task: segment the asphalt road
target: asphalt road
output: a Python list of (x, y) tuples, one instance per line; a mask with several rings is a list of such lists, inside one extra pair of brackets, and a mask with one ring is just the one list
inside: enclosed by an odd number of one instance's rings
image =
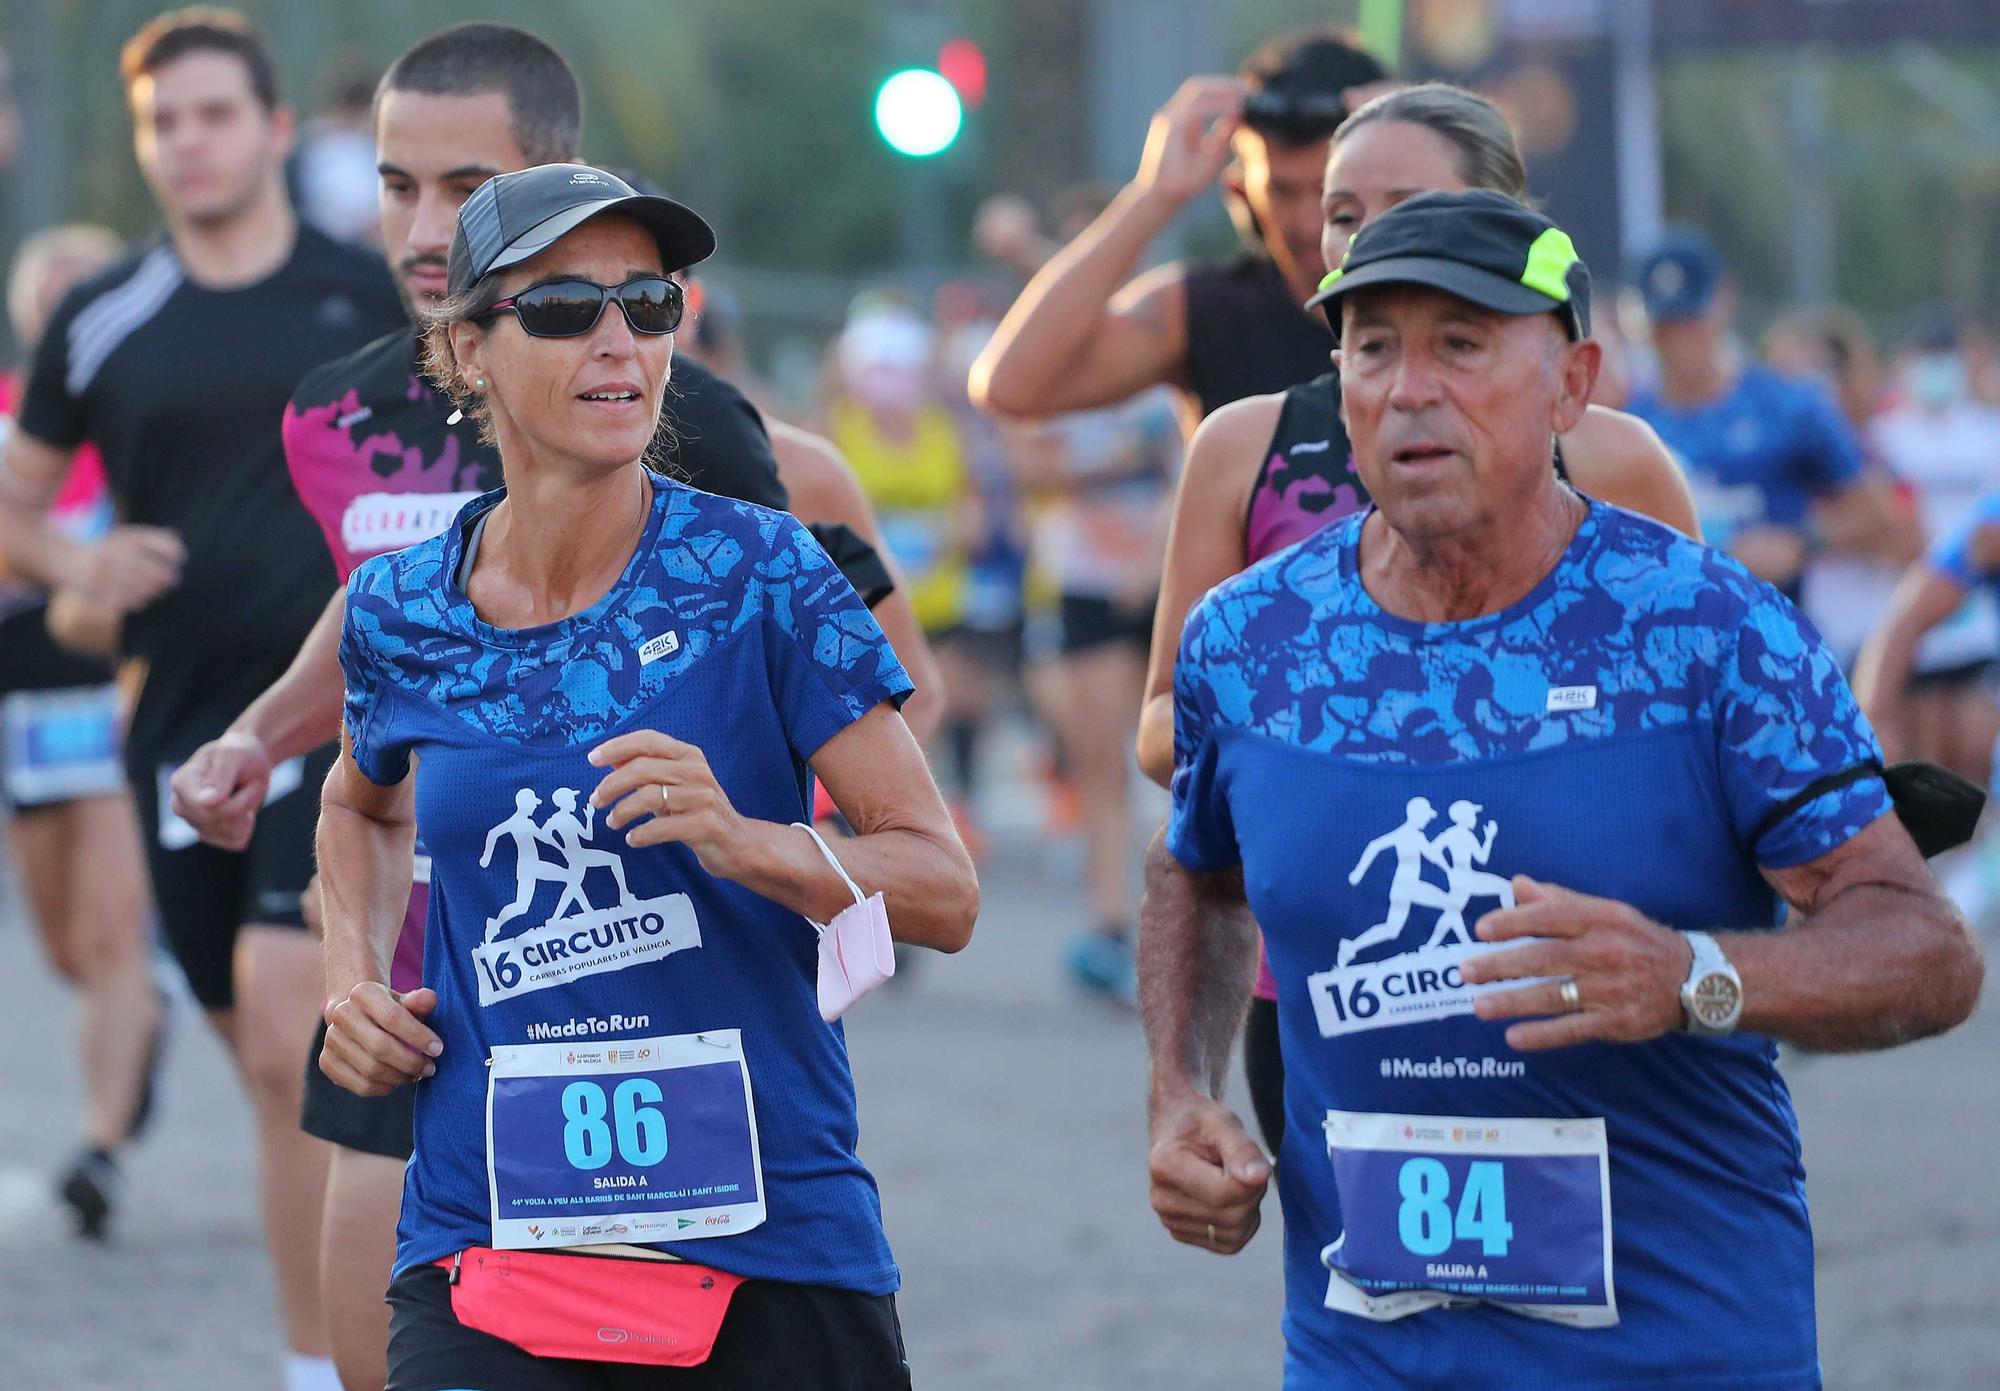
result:
[[(1083, 920), (1072, 864), (1049, 859), (1031, 835), (996, 837), (978, 938), (963, 956), (927, 959), (892, 991), (859, 1008), (849, 1030), (863, 1108), (863, 1154), (882, 1181), (888, 1225), (906, 1280), (900, 1303), (919, 1387), (971, 1391), (1031, 1388), (1247, 1388), (1276, 1386), (1280, 1361), (1277, 1214), (1245, 1254), (1226, 1260), (1173, 1245), (1145, 1206), (1142, 1047), (1134, 1018), (1072, 994), (1058, 967), (1062, 938)], [(132, 1165), (127, 1206), (111, 1245), (93, 1248), (71, 1240), (48, 1199), (48, 1175), (74, 1140), (79, 1113), (71, 1005), (45, 968), (16, 909), (0, 917), (0, 1204), (0, 1389), (215, 1391), (278, 1387), (273, 1293), (254, 1224), (247, 1118), (219, 1049), (190, 1019), (175, 1048), (163, 1119)], [(1820, 1252), (1821, 1343), (1829, 1388), (2000, 1388), (2000, 1211), (1992, 1202), (2000, 1145), (2000, 1024), (1992, 1007), (1953, 1036), (1881, 1056), (1795, 1059), (1787, 1066), (1802, 1116)]]

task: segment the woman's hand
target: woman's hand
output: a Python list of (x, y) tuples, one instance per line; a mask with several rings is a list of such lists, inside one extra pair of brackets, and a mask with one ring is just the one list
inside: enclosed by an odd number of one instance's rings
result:
[[(810, 764), (858, 835), (841, 843), (840, 862), (864, 893), (883, 893), (895, 940), (950, 952), (965, 946), (979, 905), (976, 875), (914, 739), (889, 700), (824, 741)], [(694, 852), (704, 872), (755, 892), (815, 922), (824, 923), (854, 902), (851, 891), (809, 838), (784, 822), (741, 815), (719, 784), (701, 749), (657, 731), (639, 731), (609, 740), (589, 752), (590, 763), (610, 770), (590, 797), (590, 811), (612, 829), (627, 828), (626, 844), (637, 847), (679, 842)]]
[(319, 1063), (327, 1078), (363, 1097), (381, 1096), (404, 1084), (434, 1075), (443, 1041), (423, 1022), (436, 1008), (438, 995), (427, 987), (401, 994), (379, 981), (365, 979), (328, 1007), (325, 1016), (328, 1027)]
[(717, 780), (700, 748), (657, 731), (643, 730), (614, 738), (590, 751), (590, 763), (611, 769), (590, 797), (592, 808), (609, 808), (604, 824), (613, 830), (639, 823), (627, 836), (627, 844), (634, 847), (668, 843), (686, 844), (708, 874), (731, 880), (740, 879), (750, 820), (738, 813)]

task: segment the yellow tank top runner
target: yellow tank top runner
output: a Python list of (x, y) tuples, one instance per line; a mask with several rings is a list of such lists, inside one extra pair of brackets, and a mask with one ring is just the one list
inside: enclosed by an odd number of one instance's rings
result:
[(831, 437), (856, 471), (860, 483), (879, 513), (885, 541), (904, 577), (918, 623), (929, 634), (948, 628), (963, 618), (967, 574), (965, 538), (960, 534), (960, 513), (970, 484), (953, 422), (944, 407), (930, 406), (920, 409), (911, 439), (899, 442), (885, 437), (867, 411), (852, 400), (835, 401), (830, 422)]

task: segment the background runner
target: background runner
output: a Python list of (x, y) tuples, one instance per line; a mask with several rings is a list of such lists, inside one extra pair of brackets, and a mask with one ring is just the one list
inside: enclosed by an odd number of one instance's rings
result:
[[(141, 844), (120, 758), (124, 708), (107, 662), (64, 645), (56, 636), (115, 646), (117, 624), (69, 593), (59, 599), (27, 588), (0, 587), (0, 792), (11, 811), (14, 858), (50, 962), (81, 993), (80, 1040), (88, 1099), (84, 1145), (58, 1178), (57, 1191), (85, 1237), (103, 1237), (120, 1194), (117, 1155), (151, 1118), (156, 1070), (168, 1020), (166, 1002), (153, 981), (150, 909)], [(41, 234), (22, 247), (8, 281), (7, 307), (17, 339), (31, 352), (57, 302), (75, 285), (118, 258), (122, 247), (107, 229), (70, 225)], [(51, 521), (66, 534), (82, 541), (102, 534), (112, 523), (101, 460), (93, 447), (83, 447), (51, 508)], [(4, 451), (19, 381), (15, 374), (0, 374), (0, 451)]]
[[(314, 796), (332, 751), (287, 764), (249, 845), (235, 853), (204, 845), (170, 807), (169, 779), (180, 762), (218, 732), (285, 668), (335, 586), (331, 565), (285, 474), (278, 429), (285, 399), (304, 372), (404, 321), (381, 261), (298, 225), (282, 182), (294, 121), (278, 100), (272, 59), (254, 29), (229, 11), (162, 14), (132, 38), (120, 58), (140, 162), (169, 230), (67, 297), (49, 323), (28, 376), (0, 503), (0, 544), (29, 579), (79, 591), (123, 618), (122, 651), (145, 666), (124, 753), (163, 929), (196, 997), (238, 1057), (258, 1124), (266, 1228), (286, 1317), (289, 1380), (299, 1388), (329, 1385), (332, 1374), (314, 1270), (327, 1148), (298, 1130), (299, 1068), (317, 1004), (316, 945), (302, 930), (299, 901), (310, 875)], [(99, 447), (120, 523), (102, 539), (81, 544), (46, 527), (42, 512), (85, 439)]]

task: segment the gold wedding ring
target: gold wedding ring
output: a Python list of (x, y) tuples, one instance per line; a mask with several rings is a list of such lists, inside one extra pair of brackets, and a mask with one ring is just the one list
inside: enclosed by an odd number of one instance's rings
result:
[(1559, 982), (1558, 993), (1566, 1013), (1579, 1012), (1582, 1008), (1578, 987), (1573, 978), (1565, 977)]
[(670, 810), (670, 804), (669, 787), (662, 783), (658, 788), (661, 804), (661, 813), (666, 815)]
[(1214, 1244), (1217, 1239), (1217, 1233), (1213, 1222), (1206, 1223), (1207, 1238), (1210, 1244)]

